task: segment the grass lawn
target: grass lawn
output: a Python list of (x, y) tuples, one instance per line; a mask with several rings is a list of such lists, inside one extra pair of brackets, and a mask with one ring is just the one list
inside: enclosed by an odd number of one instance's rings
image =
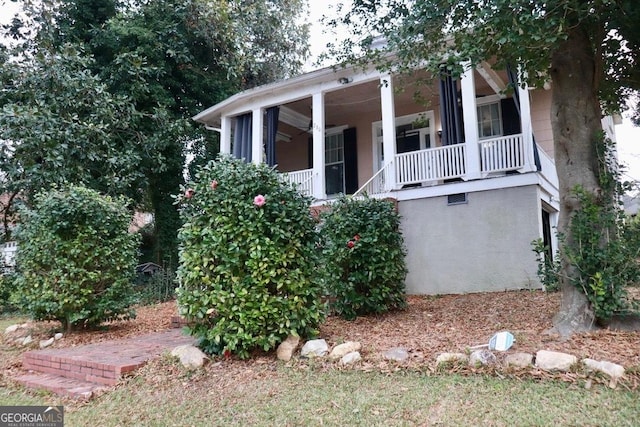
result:
[(640, 417), (640, 395), (636, 392), (609, 389), (601, 385), (595, 385), (589, 390), (575, 384), (569, 385), (556, 381), (535, 382), (530, 380), (502, 379), (488, 376), (430, 375), (414, 371), (398, 371), (393, 373), (291, 368), (274, 363), (263, 364), (234, 362), (233, 366), (211, 365), (201, 372), (190, 374), (183, 371), (172, 362), (166, 359), (148, 364), (138, 375), (119, 387), (85, 404), (71, 403), (47, 394), (27, 394), (21, 389), (11, 387), (0, 390), (0, 403), (12, 405), (38, 405), (65, 404), (65, 426), (279, 426), (360, 425), (364, 426), (445, 425), (545, 426), (554, 425), (584, 425), (613, 426), (636, 425)]

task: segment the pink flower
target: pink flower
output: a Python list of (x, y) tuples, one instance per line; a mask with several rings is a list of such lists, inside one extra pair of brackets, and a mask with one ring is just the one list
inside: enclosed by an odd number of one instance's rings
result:
[(352, 248), (355, 246), (355, 242), (351, 240), (347, 242), (347, 247), (351, 249)]
[(223, 353), (224, 358), (228, 358), (227, 359), (231, 357), (231, 353), (230, 350), (226, 349), (225, 349)]
[(264, 205), (266, 201), (265, 197), (262, 195), (260, 194), (254, 197), (254, 199), (253, 204), (258, 207), (260, 207)]
[(212, 190), (215, 190), (218, 186), (218, 184), (217, 180), (212, 180), (210, 185)]
[(352, 238), (356, 241), (359, 241), (360, 239), (360, 238), (359, 234), (357, 234)]
[(185, 191), (184, 196), (188, 199), (192, 198), (194, 196), (195, 192), (193, 189), (190, 188)]

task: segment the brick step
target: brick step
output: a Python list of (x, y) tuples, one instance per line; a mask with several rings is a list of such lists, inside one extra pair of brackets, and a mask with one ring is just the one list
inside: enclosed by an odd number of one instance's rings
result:
[[(48, 349), (29, 351), (22, 355), (23, 368), (33, 372), (16, 379), (29, 387), (45, 388), (60, 394), (81, 398), (87, 398), (97, 389), (115, 385), (126, 375), (143, 366), (146, 362), (179, 345), (195, 343), (195, 338), (183, 335), (180, 330), (173, 329), (165, 331), (114, 341), (107, 341), (74, 347)], [(68, 380), (69, 388), (64, 388), (65, 380)], [(54, 385), (47, 386), (48, 382)]]
[(30, 373), (15, 378), (16, 381), (26, 387), (47, 390), (51, 392), (78, 400), (89, 400), (95, 393), (106, 389), (105, 386), (91, 382), (68, 378), (53, 374), (41, 373)]

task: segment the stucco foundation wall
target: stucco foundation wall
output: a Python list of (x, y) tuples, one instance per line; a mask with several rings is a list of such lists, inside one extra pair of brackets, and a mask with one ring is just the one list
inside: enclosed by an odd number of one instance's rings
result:
[(407, 294), (442, 294), (490, 291), (499, 291), (507, 289), (540, 288), (536, 274), (537, 266), (531, 244), (533, 240), (540, 237), (540, 214), (538, 190), (536, 185), (504, 189), (476, 192), (467, 194), (467, 203), (447, 206), (447, 196), (398, 202), (398, 206), (402, 221), (401, 226), (408, 254), (406, 259), (409, 272), (406, 280)]

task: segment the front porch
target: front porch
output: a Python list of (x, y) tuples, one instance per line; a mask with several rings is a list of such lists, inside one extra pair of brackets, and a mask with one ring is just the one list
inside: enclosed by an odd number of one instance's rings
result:
[(545, 154), (552, 142), (544, 139), (540, 145), (534, 141), (529, 89), (516, 83), (514, 96), (508, 98), (507, 72), (495, 72), (488, 64), (475, 68), (469, 67), (458, 81), (449, 79), (445, 85), (426, 87), (426, 103), (418, 104), (412, 96), (418, 86), (409, 84), (404, 91), (396, 90), (397, 78), (371, 70), (365, 71), (325, 69), (241, 93), (203, 112), (194, 118), (220, 133), (220, 150), (256, 163), (266, 162), (282, 173), (283, 179), (296, 185), (301, 192), (312, 197), (318, 204), (339, 194), (382, 196), (405, 189), (426, 188), (457, 182), (475, 181), (511, 174), (520, 174), (541, 171), (540, 157), (545, 157), (543, 174), (555, 177), (555, 167)]

